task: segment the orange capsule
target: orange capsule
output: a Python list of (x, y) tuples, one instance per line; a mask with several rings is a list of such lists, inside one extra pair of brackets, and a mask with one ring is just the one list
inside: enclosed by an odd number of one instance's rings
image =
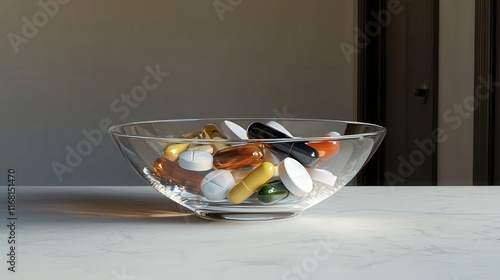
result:
[(339, 152), (340, 147), (340, 143), (336, 141), (325, 141), (323, 142), (310, 142), (306, 144), (309, 146), (315, 148), (318, 152), (321, 161), (322, 160), (326, 160), (333, 157), (334, 156)]
[(216, 152), (213, 156), (214, 167), (220, 169), (235, 169), (247, 167), (254, 167), (260, 165), (263, 161), (264, 154), (262, 149), (256, 145), (247, 145), (243, 146), (238, 146), (226, 148), (222, 150)]
[(201, 189), (201, 183), (204, 177), (199, 173), (183, 169), (175, 162), (163, 157), (162, 157), (155, 160), (154, 164), (154, 168), (158, 176), (172, 183), (176, 184), (180, 186), (184, 186), (186, 190), (192, 193), (197, 194), (202, 194)]

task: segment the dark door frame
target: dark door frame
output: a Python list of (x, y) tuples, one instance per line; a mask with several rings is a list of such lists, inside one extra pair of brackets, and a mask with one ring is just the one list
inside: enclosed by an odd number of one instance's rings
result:
[(498, 127), (500, 124), (500, 98), (496, 97), (497, 87), (500, 80), (499, 66), (500, 28), (500, 23), (497, 16), (500, 11), (500, 5), (497, 5), (497, 0), (476, 0), (475, 23), (475, 99), (474, 126), (473, 169), (473, 185), (500, 185), (500, 176), (499, 172), (500, 164), (500, 139), (499, 135), (500, 131)]
[[(474, 93), (476, 109), (474, 113), (473, 171), (473, 185), (500, 185), (500, 98), (496, 96), (500, 79), (500, 21), (497, 17), (500, 12), (500, 4), (495, 0), (476, 0), (475, 23), (475, 89)], [(384, 41), (385, 31), (382, 27), (380, 35), (369, 42), (358, 54), (357, 93), (358, 102), (357, 115), (359, 121), (376, 123), (384, 125), (385, 121), (383, 113), (385, 109), (385, 86), (383, 77), (385, 56), (385, 48)], [(384, 164), (384, 142), (381, 147), (359, 174), (357, 178), (358, 185), (384, 185), (384, 180), (382, 172)], [(363, 27), (369, 22), (374, 20), (372, 11), (378, 12), (384, 9), (385, 0), (358, 0), (358, 26)], [(363, 38), (357, 38), (359, 43)]]
[[(384, 110), (385, 112), (385, 81), (384, 76), (385, 70), (384, 66), (385, 56), (385, 28), (381, 28), (379, 36), (373, 37), (368, 44), (364, 45), (362, 50), (358, 53), (357, 82), (357, 115), (358, 121), (378, 124), (383, 125), (385, 122)], [(383, 141), (378, 150), (357, 176), (357, 184), (375, 186), (384, 184), (383, 169), (385, 165), (384, 160), (384, 155), (385, 145)], [(373, 15), (384, 9), (385, 9), (384, 0), (358, 0), (358, 26), (362, 28), (366, 27), (368, 23), (376, 20)], [(364, 42), (362, 37), (358, 34), (357, 42)]]

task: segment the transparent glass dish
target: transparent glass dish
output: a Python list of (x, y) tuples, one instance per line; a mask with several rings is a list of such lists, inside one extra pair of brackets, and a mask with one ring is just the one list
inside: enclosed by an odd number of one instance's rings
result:
[[(161, 194), (192, 211), (201, 218), (216, 220), (271, 220), (288, 218), (296, 216), (334, 194), (351, 181), (376, 151), (385, 136), (386, 129), (377, 125), (355, 122), (315, 119), (287, 119), (213, 118), (211, 119), (186, 119), (137, 122), (113, 126), (109, 130), (120, 151), (136, 172)], [(297, 196), (289, 191), (287, 196), (272, 203), (262, 203), (260, 187), (243, 202), (235, 204), (226, 198), (208, 199), (200, 189), (200, 178), (206, 178), (207, 174), (216, 170), (228, 170), (237, 185), (263, 162), (271, 162), (275, 167), (275, 174), (267, 182), (280, 180), (283, 175), (279, 167), (285, 158), (292, 158), (295, 163), (300, 154), (294, 153), (296, 147), (303, 147), (304, 144), (317, 150), (316, 160), (303, 165), (299, 170), (290, 168), (288, 175), (292, 177), (298, 172), (304, 169), (310, 174), (320, 169), (322, 173), (329, 174), (328, 181), (316, 181), (316, 177), (310, 176), (313, 183), (307, 194)], [(212, 153), (214, 162), (232, 163), (200, 171), (185, 170), (181, 167), (178, 158), (167, 159), (165, 150), (172, 151), (172, 147), (181, 147), (187, 149), (175, 152), (209, 148), (202, 153)], [(226, 136), (220, 126), (227, 121), (247, 132), (247, 127), (256, 123), (271, 126), (270, 122), (274, 122), (274, 128), (283, 133), (266, 139), (264, 135), (251, 135), (249, 139), (241, 139), (235, 136)], [(253, 165), (245, 165), (245, 159), (237, 158), (226, 158), (232, 153), (224, 153), (219, 151), (229, 148), (241, 149), (250, 146), (262, 152), (252, 154), (261, 160)], [(203, 130), (208, 125), (222, 132), (220, 137), (210, 138)], [(294, 137), (283, 136), (287, 133)], [(294, 187), (303, 188), (299, 185)]]

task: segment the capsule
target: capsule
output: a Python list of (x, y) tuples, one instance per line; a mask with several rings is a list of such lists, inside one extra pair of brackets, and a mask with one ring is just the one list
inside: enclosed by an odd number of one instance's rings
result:
[(284, 186), (283, 182), (279, 180), (275, 181), (273, 181), (265, 184), (259, 189), (258, 194), (258, 199), (261, 203), (266, 204), (271, 204), (284, 199), (288, 197), (289, 193), (288, 189)]
[(255, 145), (247, 145), (243, 146), (229, 147), (222, 150), (216, 152), (213, 156), (214, 159), (213, 164), (215, 168), (220, 169), (235, 169), (247, 167), (253, 167), (257, 166), (262, 163), (264, 155), (263, 150), (259, 146)]
[[(207, 124), (209, 125), (205, 125), (202, 131), (203, 137), (205, 139), (227, 139), (227, 138), (216, 126), (212, 124)], [(216, 151), (221, 150), (226, 148), (228, 146), (224, 143), (212, 143), (211, 145), (214, 149)]]
[[(294, 158), (302, 164), (309, 167), (313, 167), (317, 165), (319, 161), (319, 155), (317, 150), (309, 146), (304, 142), (291, 141), (289, 142), (282, 142), (270, 144), (270, 146)], [(264, 124), (257, 122), (253, 122), (248, 128), (248, 134), (249, 138), (258, 139), (271, 139), (292, 138), (287, 135), (271, 127)]]
[(155, 160), (154, 164), (154, 168), (158, 176), (172, 183), (176, 184), (180, 186), (184, 186), (186, 190), (192, 193), (197, 194), (202, 194), (200, 186), (203, 179), (203, 176), (196, 172), (186, 170), (182, 168), (175, 162), (171, 161), (164, 157), (162, 157)]
[(251, 172), (241, 181), (233, 188), (229, 192), (227, 197), (230, 203), (235, 204), (240, 204), (254, 193), (258, 188), (264, 184), (270, 179), (272, 178), (275, 172), (275, 167), (272, 163), (264, 162), (256, 168)]
[[(323, 141), (319, 142), (308, 142), (307, 145), (310, 146), (314, 148), (318, 151), (320, 158), (321, 161), (327, 160), (333, 157), (338, 154), (340, 147), (340, 142), (336, 141)], [(330, 137), (334, 137), (341, 136), (338, 132), (334, 131), (333, 131), (323, 136)]]
[(207, 124), (209, 125), (205, 125), (202, 131), (203, 137), (205, 139), (215, 139), (219, 138), (222, 139), (226, 139), (226, 137), (216, 126), (212, 124)]
[(338, 142), (336, 141), (326, 141), (322, 142), (308, 142), (307, 145), (316, 149), (318, 152), (321, 161), (322, 160), (326, 160), (331, 158), (335, 156), (339, 151), (340, 146)]
[(187, 149), (189, 144), (183, 143), (179, 143), (181, 144), (172, 144), (168, 146), (164, 149), (163, 156), (171, 161), (176, 161), (179, 157), (179, 155)]
[(203, 138), (203, 134), (202, 131), (195, 131), (197, 132), (192, 132), (183, 134), (180, 136), (181, 138), (192, 139), (201, 139)]
[[(176, 144), (172, 144), (166, 147), (163, 152), (163, 156), (167, 158), (172, 161), (176, 161), (181, 153), (185, 151), (185, 150), (189, 148), (189, 144), (183, 143), (180, 143)], [(202, 135), (202, 131), (198, 131), (194, 132), (188, 133), (180, 135), (181, 138), (192, 139), (201, 139)]]

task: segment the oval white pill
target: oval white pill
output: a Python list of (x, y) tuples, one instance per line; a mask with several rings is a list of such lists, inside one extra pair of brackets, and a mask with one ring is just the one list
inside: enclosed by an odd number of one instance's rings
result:
[(203, 179), (201, 185), (201, 190), (205, 198), (209, 200), (222, 200), (226, 198), (228, 192), (231, 188), (235, 186), (235, 181), (230, 171), (226, 170), (216, 170), (207, 174)]
[(179, 155), (178, 163), (180, 167), (187, 170), (196, 171), (204, 171), (212, 169), (213, 163), (213, 158), (211, 154), (203, 151), (185, 151)]
[(285, 128), (282, 125), (275, 121), (269, 121), (265, 123), (267, 124), (266, 125), (271, 127), (287, 135), (288, 136), (293, 138), (293, 135)]
[(313, 180), (313, 184), (316, 186), (327, 186), (334, 187), (337, 177), (330, 172), (326, 170), (322, 169), (309, 169), (308, 172)]
[(248, 139), (247, 132), (244, 128), (233, 122), (229, 121), (226, 120), (221, 123), (220, 128), (224, 134), (228, 139), (241, 139), (246, 140)]
[(189, 151), (203, 151), (212, 154), (214, 150), (212, 146), (210, 145), (203, 145), (191, 144), (193, 145), (188, 145), (190, 146), (186, 149)]
[(296, 196), (303, 197), (312, 191), (313, 183), (311, 178), (305, 167), (296, 160), (292, 158), (287, 158), (282, 161), (278, 167), (279, 171), (279, 175), (282, 181), (285, 186), (290, 192)]

